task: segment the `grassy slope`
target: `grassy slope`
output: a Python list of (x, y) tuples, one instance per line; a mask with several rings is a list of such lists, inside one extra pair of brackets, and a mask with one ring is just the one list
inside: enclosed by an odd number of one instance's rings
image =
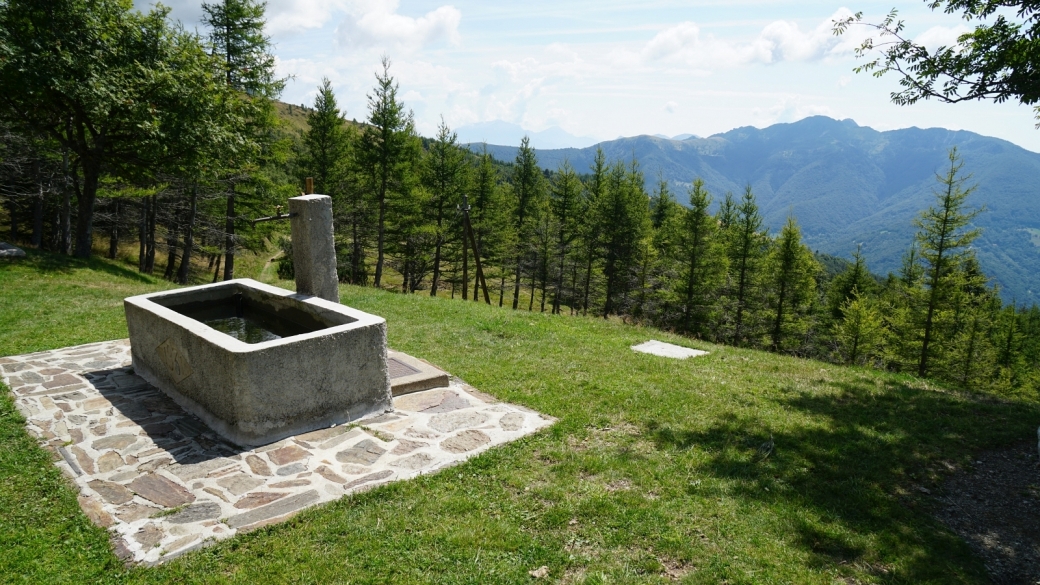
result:
[[(303, 513), (286, 523), (246, 534), (156, 568), (124, 571), (105, 547), (104, 532), (89, 525), (49, 460), (26, 436), (7, 396), (0, 400), (0, 551), (0, 575), (27, 581), (460, 583), (525, 582), (529, 570), (548, 565), (551, 578), (571, 582), (665, 582), (670, 570), (691, 583), (831, 583), (840, 578), (877, 583), (985, 583), (983, 570), (964, 544), (937, 524), (928, 513), (933, 500), (917, 488), (935, 490), (945, 468), (969, 464), (971, 452), (1029, 437), (1040, 411), (1036, 403), (1010, 403), (947, 392), (910, 379), (732, 348), (705, 346), (712, 355), (684, 362), (633, 353), (627, 347), (651, 337), (690, 345), (680, 337), (614, 322), (514, 312), (477, 304), (343, 287), (343, 302), (387, 317), (391, 346), (435, 362), (487, 393), (558, 417), (560, 422), (546, 432), (497, 449), (440, 474), (377, 489)], [(163, 285), (139, 280), (100, 260), (90, 270), (35, 255), (29, 263), (0, 266), (0, 356), (122, 336), (121, 297)], [(763, 460), (757, 447), (772, 436), (776, 449)]]

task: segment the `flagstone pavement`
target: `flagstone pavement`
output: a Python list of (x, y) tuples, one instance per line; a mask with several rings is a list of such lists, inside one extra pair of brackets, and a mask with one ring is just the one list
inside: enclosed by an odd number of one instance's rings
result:
[(244, 449), (227, 442), (153, 386), (133, 374), (128, 339), (90, 344), (0, 359), (0, 378), (12, 389), (16, 406), (27, 420), (27, 430), (56, 455), (56, 463), (76, 484), (82, 509), (95, 523), (110, 530), (115, 550), (126, 562), (154, 564), (234, 534), (284, 520), (301, 510), (371, 487), (428, 473), (453, 465), (488, 449), (532, 433), (553, 423), (553, 419), (528, 409), (498, 401), (453, 378), (449, 386), (394, 397), (393, 411), (343, 425), (302, 434), (262, 447)]

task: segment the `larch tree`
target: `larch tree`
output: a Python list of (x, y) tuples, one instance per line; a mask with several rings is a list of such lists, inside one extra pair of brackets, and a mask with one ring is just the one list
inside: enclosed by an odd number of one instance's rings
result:
[[(556, 279), (552, 310), (555, 315), (561, 312), (561, 303), (564, 297), (564, 286), (566, 262), (571, 252), (572, 245), (578, 235), (579, 224), (583, 221), (579, 214), (581, 209), (582, 183), (568, 161), (564, 161), (552, 178), (550, 189), (550, 208), (555, 221), (557, 234), (556, 243)], [(569, 303), (573, 306), (573, 299)], [(574, 293), (572, 289), (571, 299)]]
[(517, 310), (519, 303), (522, 264), (529, 238), (533, 232), (533, 224), (536, 219), (535, 215), (545, 195), (544, 182), (534, 150), (530, 145), (529, 137), (525, 136), (522, 140), (516, 156), (512, 179), (514, 202), (512, 207), (514, 214), (513, 226), (517, 241), (513, 302), (512, 309)]
[(274, 124), (272, 99), (279, 95), (284, 86), (284, 80), (275, 78), (274, 69), (275, 62), (269, 37), (264, 34), (266, 2), (251, 0), (221, 0), (215, 3), (202, 3), (203, 15), (202, 21), (209, 29), (209, 39), (214, 55), (218, 58), (227, 85), (245, 97), (237, 103), (246, 115), (242, 116), (242, 133), (251, 136), (256, 142), (254, 149), (240, 149), (235, 153), (226, 157), (224, 174), (227, 187), (225, 218), (225, 240), (224, 281), (234, 278), (235, 255), (237, 244), (237, 226), (240, 221), (236, 209), (239, 185), (248, 181), (257, 170), (264, 142)]
[(303, 151), (299, 157), (299, 168), (303, 177), (312, 177), (314, 181), (314, 188), (317, 193), (326, 194), (338, 200), (341, 177), (349, 155), (349, 137), (344, 116), (338, 107), (330, 80), (324, 77), (314, 101), (313, 109), (308, 112), (307, 119), (308, 128), (303, 137)]
[(752, 188), (748, 185), (740, 202), (733, 211), (734, 215), (727, 231), (727, 244), (732, 280), (732, 300), (734, 308), (731, 343), (740, 346), (746, 334), (748, 313), (757, 307), (757, 296), (759, 284), (761, 264), (765, 253), (766, 235), (761, 231), (762, 221)]
[(458, 205), (462, 204), (462, 196), (469, 188), (470, 168), (466, 161), (465, 154), (458, 144), (457, 134), (450, 129), (442, 119), (436, 139), (432, 141), (422, 169), (423, 183), (430, 195), (427, 210), (428, 220), (436, 227), (430, 296), (436, 296), (441, 281), (442, 259), (442, 251), (446, 243), (455, 239), (461, 240), (465, 236), (461, 232), (461, 223), (453, 219)]
[(693, 182), (689, 192), (689, 208), (681, 211), (680, 228), (676, 253), (681, 267), (679, 271), (679, 285), (682, 302), (682, 330), (700, 337), (705, 334), (711, 314), (714, 295), (722, 283), (727, 265), (727, 260), (719, 238), (718, 221), (708, 212), (713, 199), (700, 178)]
[(948, 154), (949, 166), (943, 174), (935, 174), (940, 187), (935, 193), (936, 203), (922, 214), (915, 222), (918, 231), (915, 237), (924, 265), (925, 296), (921, 329), (921, 346), (918, 364), (918, 376), (925, 377), (929, 372), (929, 362), (934, 350), (932, 346), (935, 341), (935, 328), (938, 313), (955, 289), (955, 275), (971, 244), (981, 233), (979, 229), (968, 227), (980, 210), (965, 210), (966, 199), (974, 190), (976, 186), (966, 186), (971, 176), (962, 174), (963, 164), (955, 147)]
[(772, 351), (781, 351), (789, 325), (796, 323), (805, 310), (816, 288), (815, 277), (819, 267), (810, 250), (802, 244), (800, 231), (794, 218), (789, 216), (777, 240), (772, 247), (767, 262), (767, 268), (772, 308), (771, 347)]
[(384, 56), (381, 61), (382, 73), (376, 73), (376, 84), (372, 93), (368, 95), (369, 125), (364, 131), (359, 146), (359, 162), (370, 174), (371, 190), (377, 213), (376, 236), (377, 258), (374, 277), (374, 285), (380, 288), (384, 271), (387, 217), (387, 208), (392, 199), (407, 197), (415, 165), (418, 159), (421, 147), (415, 134), (413, 117), (397, 97), (398, 85), (389, 72), (391, 60)]

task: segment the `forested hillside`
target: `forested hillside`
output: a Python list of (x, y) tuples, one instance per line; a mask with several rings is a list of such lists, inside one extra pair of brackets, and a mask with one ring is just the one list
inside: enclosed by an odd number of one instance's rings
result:
[[(207, 5), (205, 36), (185, 34), (160, 7), (145, 15), (113, 1), (104, 10), (75, 2), (51, 11), (27, 0), (0, 3), (0, 83), (11, 91), (0, 109), (0, 237), (27, 246), (86, 258), (98, 252), (179, 284), (233, 279), (241, 260), (280, 247), (278, 275), (293, 278), (292, 244), (286, 224), (251, 221), (272, 214), (308, 185), (333, 199), (339, 279), (350, 284), (469, 300), (559, 315), (602, 317), (649, 324), (704, 340), (903, 372), (1011, 393), (1034, 392), (1040, 384), (1040, 311), (1027, 293), (1006, 304), (989, 278), (1031, 268), (1028, 260), (994, 260), (997, 249), (1009, 258), (1018, 248), (999, 239), (1031, 236), (1037, 204), (1028, 176), (1037, 169), (1040, 155), (968, 133), (911, 130), (885, 133), (823, 118), (678, 142), (646, 137), (611, 142), (594, 151), (546, 151), (541, 158), (525, 137), (517, 150), (467, 150), (443, 120), (434, 137), (419, 136), (388, 56), (376, 74), (363, 121), (345, 120), (330, 80), (323, 80), (312, 105), (277, 103), (281, 88), (263, 31), (264, 6), (250, 1)], [(828, 253), (855, 261), (838, 263)], [(89, 80), (95, 91), (78, 91)]]
[[(741, 193), (749, 183), (756, 194), (766, 226), (775, 234), (792, 213), (802, 227), (807, 245), (821, 252), (848, 258), (859, 243), (872, 269), (882, 274), (899, 269), (901, 256), (913, 238), (912, 219), (932, 201), (936, 173), (942, 169), (949, 148), (957, 145), (965, 164), (964, 170), (978, 186), (968, 205), (987, 209), (974, 220), (983, 231), (974, 248), (984, 272), (1000, 286), (1004, 300), (1030, 304), (1040, 300), (1040, 250), (1030, 230), (1040, 229), (1040, 155), (1001, 140), (963, 131), (913, 128), (881, 132), (852, 123), (819, 116), (760, 129), (745, 127), (709, 137), (677, 141), (648, 136), (618, 139), (598, 145), (610, 159), (638, 160), (651, 188), (661, 176), (677, 191), (683, 190), (696, 178), (701, 178), (717, 202), (725, 192)], [(581, 173), (591, 166), (597, 147), (582, 149), (536, 150), (541, 166), (552, 170), (565, 160)], [(513, 160), (517, 147), (488, 145), (487, 150), (500, 160)]]

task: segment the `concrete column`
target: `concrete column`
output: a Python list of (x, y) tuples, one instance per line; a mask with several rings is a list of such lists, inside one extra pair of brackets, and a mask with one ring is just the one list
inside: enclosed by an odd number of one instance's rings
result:
[(289, 205), (295, 277), (297, 293), (315, 296), (338, 303), (339, 301), (332, 213), (332, 202), (330, 196), (314, 194), (290, 198)]

